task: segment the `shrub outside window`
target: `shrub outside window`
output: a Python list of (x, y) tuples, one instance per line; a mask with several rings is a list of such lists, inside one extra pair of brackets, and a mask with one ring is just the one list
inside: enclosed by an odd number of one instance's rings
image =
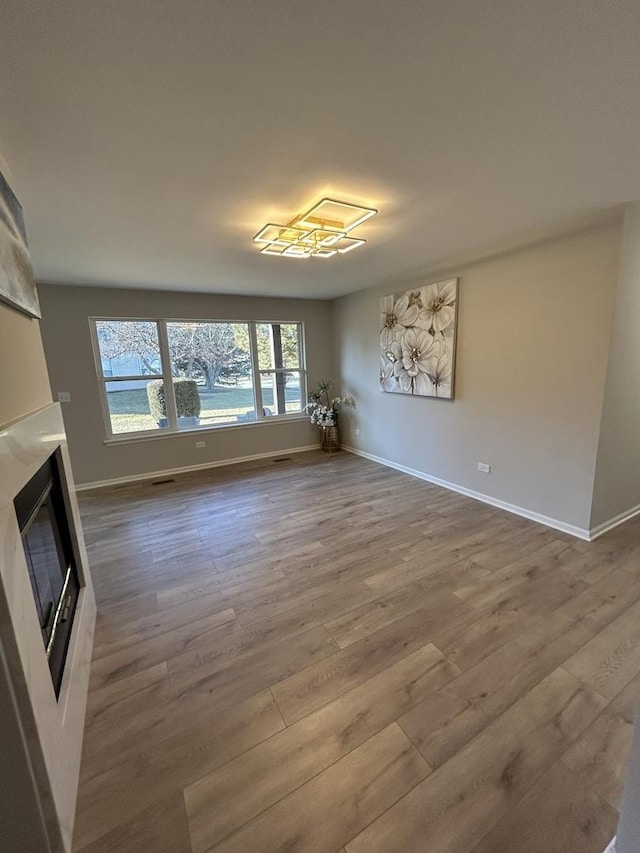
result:
[(179, 414), (178, 429), (221, 425), (243, 421), (256, 420), (255, 411), (253, 372), (248, 324), (216, 322), (183, 322), (173, 321), (167, 323), (167, 333), (171, 372), (174, 377), (185, 377), (194, 381), (196, 392), (200, 402), (200, 412), (190, 411), (191, 423)]
[(301, 323), (243, 323), (215, 321), (92, 319), (91, 323), (108, 437), (158, 432), (173, 432), (260, 421), (270, 418), (291, 416), (302, 412), (306, 396)]

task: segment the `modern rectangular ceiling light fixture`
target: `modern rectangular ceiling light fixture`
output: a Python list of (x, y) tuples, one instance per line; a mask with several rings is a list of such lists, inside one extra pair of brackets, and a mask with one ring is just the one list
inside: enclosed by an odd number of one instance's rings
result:
[(278, 256), (282, 255), (284, 251), (287, 247), (285, 245), (277, 244), (269, 244), (262, 248), (261, 253), (265, 254)]
[(364, 244), (366, 240), (350, 236), (350, 232), (376, 214), (378, 210), (329, 198), (324, 198), (306, 212), (295, 217), (287, 224), (268, 223), (253, 237), (254, 242), (260, 245), (262, 254), (301, 258), (314, 257), (325, 259), (340, 254), (344, 254)]
[(376, 214), (377, 210), (356, 205), (328, 198), (324, 198), (307, 212), (298, 218), (297, 222), (303, 227), (309, 225), (326, 224), (326, 226), (333, 226), (335, 230), (341, 230), (348, 232)]
[(311, 249), (305, 245), (292, 244), (285, 248), (282, 254), (283, 256), (301, 258), (305, 258), (310, 256)]
[(304, 229), (292, 226), (284, 226), (273, 224), (266, 224), (254, 237), (255, 242), (272, 244), (288, 246), (301, 241), (311, 233), (311, 228)]
[(336, 241), (331, 247), (341, 254), (344, 254), (362, 245), (365, 241), (360, 239), (348, 237), (345, 236)]
[(346, 236), (346, 232), (342, 231), (333, 231), (324, 228), (320, 229), (315, 229), (302, 239), (306, 245), (319, 246), (329, 246), (333, 244), (342, 237)]

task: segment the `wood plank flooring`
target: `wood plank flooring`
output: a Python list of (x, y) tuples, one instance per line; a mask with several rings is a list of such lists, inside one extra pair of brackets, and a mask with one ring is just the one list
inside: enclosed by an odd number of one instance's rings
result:
[(345, 453), (315, 453), (196, 473), (159, 485), (146, 483), (81, 494), (80, 505), (99, 607), (74, 840), (74, 853), (493, 853), (601, 853), (614, 833), (640, 685), (640, 518), (588, 544)]

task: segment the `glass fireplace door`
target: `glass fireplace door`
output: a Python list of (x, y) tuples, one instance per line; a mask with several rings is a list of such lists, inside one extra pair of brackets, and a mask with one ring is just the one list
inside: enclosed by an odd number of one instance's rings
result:
[(50, 486), (32, 517), (28, 526), (23, 533), (23, 542), (33, 591), (45, 648), (49, 649), (56, 618), (56, 612), (60, 601), (64, 607), (63, 590), (68, 580), (68, 569), (61, 543), (56, 535), (55, 520), (50, 502)]
[(74, 614), (79, 591), (79, 583), (70, 531), (70, 526), (62, 491), (58, 458), (53, 454), (15, 498), (14, 503), (19, 524), (38, 619), (56, 695), (59, 693)]

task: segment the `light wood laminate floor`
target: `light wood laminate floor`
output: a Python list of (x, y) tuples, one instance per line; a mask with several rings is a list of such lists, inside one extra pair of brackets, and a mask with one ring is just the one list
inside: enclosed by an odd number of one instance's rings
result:
[(640, 518), (589, 544), (343, 452), (332, 456), (320, 452), (193, 474), (162, 485), (140, 484), (82, 494), (81, 507), (99, 609), (88, 706), (74, 846), (76, 853), (413, 853), (602, 853), (614, 832), (640, 682)]

